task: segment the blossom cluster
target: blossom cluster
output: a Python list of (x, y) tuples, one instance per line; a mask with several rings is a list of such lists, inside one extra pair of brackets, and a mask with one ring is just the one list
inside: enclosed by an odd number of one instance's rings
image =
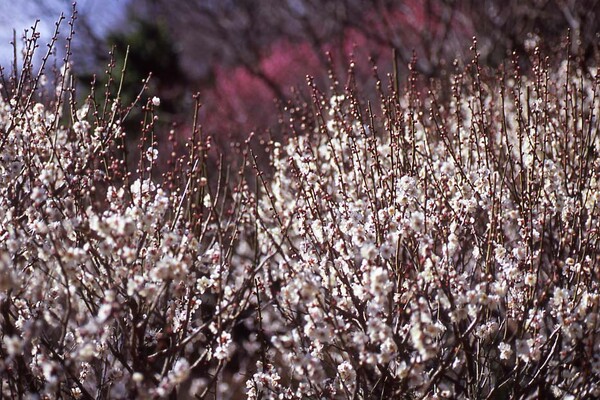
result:
[[(232, 211), (222, 212), (224, 197), (229, 188), (206, 185), (205, 157), (197, 152), (196, 159), (183, 157), (179, 162), (193, 165), (183, 172), (179, 190), (169, 191), (165, 182), (151, 176), (157, 161), (166, 157), (151, 146), (139, 154), (141, 168), (131, 173), (122, 160), (125, 136), (118, 117), (126, 113), (114, 98), (104, 119), (92, 97), (68, 113), (65, 66), (54, 101), (36, 104), (37, 89), (0, 100), (0, 384), (1, 398), (113, 398), (163, 398), (183, 393), (202, 396), (218, 390), (214, 388), (236, 348), (231, 336), (248, 306), (254, 277), (251, 263), (233, 255), (231, 249), (246, 222), (248, 199), (240, 195), (226, 204)], [(154, 122), (153, 107), (159, 107), (160, 99), (152, 98), (145, 111)], [(196, 151), (207, 145), (199, 140), (191, 145)]]
[(566, 60), (554, 71), (536, 51), (531, 74), (523, 77), (516, 63), (514, 69), (486, 78), (477, 60), (452, 78), (451, 95), (443, 101), (435, 90), (420, 94), (415, 76), (409, 77), (405, 92), (382, 95), (380, 114), (359, 100), (354, 89), (335, 94), (329, 100), (315, 91), (316, 129), (273, 146), (273, 178), (266, 186), (259, 213), (259, 246), (268, 266), (259, 272), (271, 304), (263, 310), (263, 324), (270, 340), (273, 368), (282, 379), (276, 381), (279, 391), (295, 398), (519, 398), (537, 394), (542, 397), (600, 397), (599, 266), (600, 191), (599, 124), (600, 103), (598, 70), (582, 71)]
[[(217, 164), (208, 157), (211, 142), (196, 125), (184, 152), (157, 140), (159, 97), (126, 107), (108, 91), (102, 105), (91, 95), (81, 103), (75, 100), (68, 61), (58, 74), (55, 87), (40, 77), (13, 76), (0, 99), (0, 398), (58, 398), (95, 399), (162, 398), (338, 399), (373, 398), (600, 398), (600, 175), (600, 79), (597, 68), (582, 69), (569, 57), (555, 69), (535, 50), (530, 61), (531, 71), (523, 73), (517, 60), (499, 71), (484, 70), (476, 59), (445, 82), (432, 82), (425, 94), (416, 74), (411, 72), (401, 93), (397, 80), (376, 100), (363, 101), (351, 78), (348, 88), (323, 94), (313, 87), (312, 101), (297, 122), (292, 117), (289, 140), (268, 144), (272, 170), (261, 171), (250, 138), (238, 164)], [(123, 122), (136, 105), (143, 116), (138, 155), (133, 153)], [(258, 173), (248, 180), (252, 160)]]

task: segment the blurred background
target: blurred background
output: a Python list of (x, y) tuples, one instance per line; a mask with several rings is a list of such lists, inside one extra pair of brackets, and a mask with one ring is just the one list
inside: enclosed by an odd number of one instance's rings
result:
[[(221, 146), (246, 137), (250, 131), (280, 135), (282, 115), (279, 111), (287, 104), (301, 104), (308, 101), (306, 75), (312, 76), (319, 87), (325, 89), (332, 84), (327, 70), (332, 68), (344, 86), (348, 64), (354, 61), (356, 84), (369, 89), (374, 74), (372, 64), (378, 65), (378, 72), (385, 84), (395, 62), (402, 82), (406, 81), (407, 68), (414, 56), (416, 70), (426, 78), (440, 77), (451, 71), (454, 59), (463, 64), (471, 59), (472, 37), (476, 36), (482, 64), (493, 66), (503, 63), (513, 51), (522, 60), (538, 44), (547, 55), (563, 49), (567, 30), (571, 31), (573, 52), (578, 54), (578, 63), (598, 66), (600, 38), (600, 0), (428, 0), (181, 0), (80, 0), (77, 5), (76, 33), (73, 44), (74, 71), (79, 82), (88, 84), (96, 73), (99, 86), (112, 48), (117, 68), (122, 65), (127, 45), (130, 49), (123, 95), (125, 102), (133, 100), (138, 93), (143, 79), (153, 72), (147, 96), (159, 96), (161, 100), (161, 120), (164, 127), (176, 125), (182, 134), (189, 130), (194, 93), (199, 92), (202, 104), (201, 119), (205, 132), (211, 134)], [(0, 65), (10, 69), (13, 57), (13, 27), (17, 38), (38, 19), (42, 42), (50, 39), (58, 14), (71, 15), (72, 3), (67, 0), (12, 1), (0, 0)], [(64, 25), (61, 34), (68, 30)]]

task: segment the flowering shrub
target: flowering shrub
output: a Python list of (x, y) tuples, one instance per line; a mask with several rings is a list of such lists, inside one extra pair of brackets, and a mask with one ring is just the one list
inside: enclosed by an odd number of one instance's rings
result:
[(452, 78), (452, 97), (440, 100), (433, 89), (423, 96), (417, 93), (416, 75), (411, 75), (404, 93), (382, 94), (381, 113), (374, 112), (372, 104), (362, 104), (352, 88), (328, 99), (315, 91), (317, 129), (273, 145), (273, 179), (265, 184), (265, 194), (260, 201), (258, 242), (267, 266), (259, 272), (265, 305), (261, 321), (271, 349), (247, 385), (249, 398), (325, 398), (579, 398), (600, 396), (599, 266), (600, 174), (598, 118), (600, 111), (598, 70), (580, 71), (569, 59), (553, 70), (536, 51), (531, 75), (523, 77), (517, 66), (486, 79), (477, 60)]
[[(248, 221), (247, 200), (243, 195), (231, 193), (233, 183), (221, 178), (217, 184), (207, 181), (206, 152), (211, 142), (199, 136), (196, 126), (188, 154), (171, 161), (175, 169), (170, 175), (156, 176), (155, 164), (167, 162), (169, 154), (159, 154), (153, 135), (160, 98), (151, 98), (141, 109), (145, 117), (138, 169), (130, 172), (126, 157), (136, 157), (128, 152), (121, 124), (132, 108), (121, 105), (118, 96), (98, 105), (92, 96), (77, 107), (68, 76), (71, 68), (67, 61), (47, 104), (36, 103), (38, 78), (23, 72), (22, 82), (10, 89), (10, 99), (0, 99), (0, 387), (2, 399), (37, 395), (43, 398), (163, 398), (183, 392), (203, 396), (213, 391), (235, 350), (232, 334), (241, 321), (254, 286), (252, 264), (239, 258), (241, 253), (231, 251)], [(35, 44), (36, 33), (27, 42)]]
[[(240, 149), (239, 171), (218, 164), (216, 174), (207, 158), (211, 143), (195, 123), (185, 152), (179, 155), (173, 131), (167, 144), (156, 136), (158, 96), (142, 104), (122, 105), (118, 92), (111, 98), (110, 85), (123, 79), (109, 76), (104, 100), (100, 105), (93, 94), (78, 104), (70, 78), (69, 52), (54, 86), (32, 69), (31, 59), (37, 38), (35, 30), (27, 43), (25, 69), (11, 76), (0, 100), (0, 388), (3, 398), (233, 398), (244, 395), (250, 399), (359, 398), (588, 398), (600, 396), (599, 267), (600, 192), (599, 79), (597, 68), (581, 69), (569, 57), (555, 69), (535, 50), (530, 73), (522, 74), (515, 59), (510, 67), (497, 72), (481, 70), (478, 58), (451, 79), (449, 96), (432, 81), (429, 92), (420, 94), (417, 74), (410, 74), (404, 92), (380, 90), (380, 103), (362, 102), (351, 83), (344, 91), (323, 95), (313, 86), (313, 104), (290, 110), (292, 138), (272, 145), (272, 174), (257, 170), (255, 186), (245, 183), (246, 170), (248, 149)], [(135, 106), (143, 117), (138, 155), (133, 152), (121, 127)]]

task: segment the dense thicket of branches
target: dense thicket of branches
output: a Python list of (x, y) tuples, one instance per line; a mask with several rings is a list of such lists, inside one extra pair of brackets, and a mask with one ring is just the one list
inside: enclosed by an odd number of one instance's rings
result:
[[(552, 29), (543, 37), (530, 36), (508, 57), (492, 63), (495, 51), (483, 42), (456, 37), (456, 44), (469, 47), (470, 57), (445, 68), (443, 58), (460, 26), (470, 35), (475, 23), (454, 22), (462, 8), (431, 2), (423, 14), (415, 4), (372, 2), (360, 26), (346, 25), (361, 2), (322, 2), (325, 12), (313, 21), (316, 3), (298, 1), (272, 5), (282, 16), (277, 29), (265, 25), (256, 39), (256, 57), (215, 52), (225, 66), (214, 65), (214, 91), (252, 100), (252, 108), (244, 112), (244, 102), (213, 94), (205, 116), (197, 95), (189, 126), (172, 126), (165, 136), (167, 103), (157, 96), (179, 68), (178, 62), (156, 63), (158, 83), (146, 78), (136, 87), (126, 71), (149, 73), (150, 54), (160, 57), (160, 47), (136, 45), (120, 60), (116, 49), (92, 88), (75, 84), (72, 45), (75, 17), (66, 24), (66, 58), (53, 61), (52, 53), (60, 35), (60, 23), (40, 66), (34, 61), (40, 40), (35, 27), (26, 36), (23, 61), (1, 76), (0, 107), (0, 398), (128, 399), (133, 398), (368, 399), (372, 398), (463, 399), (599, 398), (600, 388), (600, 74), (587, 28), (583, 26), (555, 43)], [(198, 9), (213, 16), (202, 28), (223, 26), (237, 33), (233, 39), (213, 31), (215, 40), (248, 42), (257, 3), (203, 3)], [(402, 21), (409, 15), (449, 39), (435, 58), (425, 51), (423, 59), (376, 41), (428, 40), (422, 30), (395, 34), (389, 21)], [(215, 151), (215, 138), (200, 127), (206, 117), (218, 128), (237, 126), (248, 139), (226, 157)], [(576, 24), (594, 16), (577, 12), (578, 4), (548, 2), (526, 15)], [(265, 142), (244, 130), (254, 116), (272, 118), (271, 97), (279, 89), (283, 106), (271, 139)], [(332, 59), (345, 58), (347, 40), (360, 44), (345, 76), (322, 60), (321, 45), (329, 47)], [(286, 76), (303, 76), (303, 67), (310, 67), (327, 78), (310, 78), (305, 96), (287, 90)], [(128, 37), (169, 43), (166, 31), (144, 21)], [(288, 14), (306, 15), (308, 26), (292, 28)], [(370, 66), (363, 51), (381, 53), (381, 67)], [(406, 72), (402, 63), (383, 56), (410, 57)], [(284, 43), (275, 32), (291, 30)], [(503, 26), (501, 13), (492, 14), (497, 26)]]

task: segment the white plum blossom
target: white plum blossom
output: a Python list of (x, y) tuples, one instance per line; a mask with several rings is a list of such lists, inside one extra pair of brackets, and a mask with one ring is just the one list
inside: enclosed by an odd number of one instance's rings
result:
[(146, 157), (148, 161), (154, 162), (158, 157), (158, 150), (152, 147), (149, 147), (146, 151)]
[(220, 360), (226, 359), (229, 356), (229, 352), (232, 345), (232, 341), (231, 334), (227, 332), (222, 332), (219, 336), (218, 345), (215, 349), (215, 357)]
[(513, 352), (513, 351), (510, 344), (503, 342), (502, 342), (498, 344), (499, 356), (501, 360), (508, 360), (510, 359)]

